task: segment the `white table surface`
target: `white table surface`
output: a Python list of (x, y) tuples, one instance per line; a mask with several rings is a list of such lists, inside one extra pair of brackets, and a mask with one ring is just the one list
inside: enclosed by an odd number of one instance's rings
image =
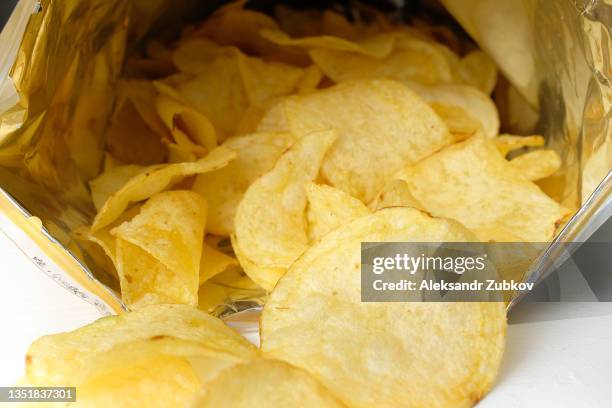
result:
[[(518, 407), (522, 408), (565, 407), (612, 407), (612, 303), (572, 303), (561, 305), (546, 304), (527, 312), (527, 319), (540, 321), (509, 325), (507, 347), (502, 368), (497, 384), (490, 394), (480, 403), (478, 407), (493, 408)], [(25, 257), (0, 230), (0, 270), (2, 274), (0, 289), (0, 322), (2, 329), (0, 337), (0, 386), (12, 385), (23, 373), (25, 352), (29, 344), (41, 335), (73, 329), (96, 319), (99, 315), (94, 307), (72, 295), (44, 275)]]

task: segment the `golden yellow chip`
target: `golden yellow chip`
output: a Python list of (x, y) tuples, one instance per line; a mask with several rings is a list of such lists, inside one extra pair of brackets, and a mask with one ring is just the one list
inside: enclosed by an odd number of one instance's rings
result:
[(309, 183), (306, 188), (306, 193), (308, 200), (307, 214), (308, 228), (308, 236), (311, 241), (316, 241), (331, 231), (346, 223), (362, 216), (368, 215), (370, 211), (362, 202), (342, 191), (329, 186), (313, 183)]
[(272, 168), (280, 156), (288, 147), (292, 145), (295, 139), (291, 134), (280, 132), (261, 132), (249, 135), (234, 137), (227, 140), (223, 145), (237, 153), (237, 158), (225, 167), (216, 171), (198, 175), (192, 189), (203, 196), (209, 205), (209, 217), (207, 223), (207, 232), (219, 235), (231, 235), (234, 231), (234, 218), (237, 207), (248, 187), (254, 181)]
[(126, 304), (133, 308), (151, 304), (170, 303), (179, 303), (197, 305), (197, 294), (199, 285), (200, 267), (206, 217), (206, 203), (200, 195), (190, 191), (169, 191), (155, 194), (143, 205), (139, 214), (112, 230), (111, 234), (117, 238), (116, 247), (117, 266), (123, 299)]
[(393, 35), (387, 34), (380, 34), (370, 37), (358, 42), (351, 41), (338, 37), (326, 35), (297, 38), (292, 38), (281, 30), (265, 29), (258, 31), (262, 37), (274, 44), (292, 49), (302, 49), (306, 51), (313, 49), (323, 49), (350, 52), (364, 55), (375, 58), (383, 58), (389, 55), (393, 47), (394, 39)]
[(220, 373), (218, 377), (209, 383), (202, 399), (197, 402), (193, 407), (208, 408), (230, 407), (235, 408), (280, 408), (295, 407), (340, 408), (345, 407), (332, 394), (306, 371), (277, 360), (257, 359), (247, 363), (234, 366)]
[(540, 147), (545, 145), (545, 139), (539, 135), (523, 136), (511, 135), (507, 134), (503, 134), (498, 137), (494, 139), (496, 146), (503, 156), (505, 156), (511, 151), (519, 149), (526, 147)]
[(110, 196), (122, 187), (131, 179), (137, 175), (145, 171), (146, 167), (137, 165), (124, 165), (120, 166), (114, 167), (104, 172), (94, 179), (89, 181), (89, 184), (91, 192), (91, 197), (95, 207), (99, 211)]
[(543, 179), (552, 175), (561, 167), (561, 159), (555, 151), (551, 150), (536, 150), (534, 151), (528, 152), (514, 158), (510, 161), (510, 165), (519, 173), (526, 178), (533, 181)]
[(486, 137), (493, 138), (498, 135), (500, 124), (499, 114), (495, 105), (490, 97), (471, 86), (454, 84), (449, 84), (434, 86), (425, 86), (415, 83), (409, 83), (408, 86), (429, 104), (433, 104), (444, 105), (458, 108), (464, 110), (470, 119), (474, 119), (480, 122), (482, 132)]
[(459, 77), (463, 82), (476, 88), (485, 94), (490, 95), (495, 87), (497, 80), (497, 68), (495, 62), (486, 54), (480, 50), (476, 50), (469, 53), (459, 61), (458, 70)]
[(149, 167), (143, 172), (129, 180), (123, 187), (108, 198), (94, 219), (91, 229), (93, 233), (110, 224), (120, 216), (128, 207), (132, 203), (145, 200), (156, 194), (169, 188), (188, 176), (209, 172), (223, 167), (236, 157), (236, 153), (222, 146), (215, 149), (205, 157), (195, 162), (157, 165)]
[(324, 75), (320, 68), (316, 65), (311, 65), (305, 69), (296, 86), (298, 92), (302, 93), (311, 91), (317, 88), (317, 87), (322, 80)]
[(209, 38), (219, 44), (235, 46), (250, 54), (268, 54), (275, 51), (275, 47), (259, 35), (259, 31), (263, 29), (275, 29), (279, 26), (272, 18), (263, 13), (252, 10), (245, 9), (239, 4), (242, 2), (234, 2), (232, 7), (224, 7), (219, 9), (208, 19), (198, 27), (195, 30), (191, 35), (196, 37), (201, 36)]
[(201, 285), (209, 279), (231, 268), (239, 265), (237, 260), (233, 257), (229, 256), (205, 243), (203, 246), (202, 250), (199, 273), (199, 284)]
[(321, 172), (322, 179), (329, 184), (346, 192), (365, 203), (369, 203), (397, 171), (408, 164), (413, 163), (440, 149), (454, 140), (444, 123), (427, 104), (405, 86), (398, 82), (387, 80), (375, 80), (341, 84), (324, 90), (290, 97), (273, 108), (262, 120), (262, 127), (285, 126), (291, 133), (299, 137), (314, 131), (332, 128), (338, 132), (338, 139), (325, 158)]
[[(520, 174), (500, 154), (492, 140), (477, 136), (448, 147), (416, 164), (401, 171), (396, 177), (405, 181), (415, 199), (430, 213), (435, 216), (455, 219), (476, 232), (481, 240), (486, 241), (492, 240), (499, 241), (511, 234), (526, 242), (546, 242), (552, 239), (558, 222), (569, 212), (550, 198), (535, 185)], [(493, 231), (500, 231), (500, 235), (488, 235)]]
[(385, 187), (383, 189), (377, 196), (375, 200), (370, 204), (370, 208), (374, 210), (391, 207), (411, 207), (422, 211), (426, 211), (423, 207), (414, 197), (410, 191), (409, 185), (405, 181), (398, 179), (393, 179), (386, 183)]
[(238, 207), (235, 218), (234, 250), (239, 261), (251, 279), (267, 290), (271, 290), (286, 269), (308, 246), (307, 224), (305, 211), (307, 203), (306, 186), (317, 177), (323, 158), (336, 138), (335, 131), (322, 131), (308, 134), (300, 139), (279, 158), (273, 169), (250, 185)]
[(264, 356), (283, 360), (308, 371), (347, 405), (353, 407), (430, 407), (471, 406), (483, 397), (493, 384), (502, 357), (506, 325), (504, 303), (431, 303), (425, 302), (361, 303), (361, 242), (448, 242), (469, 241), (475, 238), (466, 228), (453, 221), (433, 218), (411, 208), (388, 208), (346, 224), (327, 235), (301, 256), (279, 282), (264, 307), (261, 323), (262, 349)]
[(480, 121), (474, 118), (464, 109), (455, 105), (450, 105), (434, 102), (429, 104), (433, 108), (436, 113), (445, 123), (457, 141), (464, 140), (475, 135), (482, 130), (482, 125)]
[(434, 45), (419, 39), (396, 34), (394, 50), (384, 58), (358, 54), (349, 50), (341, 50), (318, 48), (310, 52), (311, 57), (324, 73), (336, 83), (358, 80), (375, 79), (393, 79), (402, 82), (413, 81), (428, 85), (433, 85), (441, 83), (448, 83), (452, 81), (452, 71), (445, 57)]
[[(29, 347), (26, 357), (26, 374), (28, 381), (37, 386), (64, 386), (88, 369), (89, 363), (95, 359), (103, 358), (104, 354), (116, 346), (137, 341), (149, 341), (154, 342), (166, 339), (176, 339), (184, 343), (181, 347), (186, 347), (190, 356), (194, 345), (210, 350), (206, 354), (236, 361), (247, 361), (256, 355), (256, 349), (243, 338), (219, 320), (196, 309), (185, 305), (156, 305), (143, 308), (137, 311), (118, 316), (104, 318), (74, 331), (41, 337)], [(163, 348), (168, 355), (185, 355), (179, 347), (166, 347), (162, 344)]]

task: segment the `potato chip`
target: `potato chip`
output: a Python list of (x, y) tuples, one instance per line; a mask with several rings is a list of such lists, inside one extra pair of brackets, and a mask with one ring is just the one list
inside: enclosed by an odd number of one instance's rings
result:
[(541, 136), (537, 135), (527, 136), (520, 136), (505, 134), (503, 134), (498, 137), (494, 139), (496, 146), (502, 155), (505, 156), (511, 151), (519, 149), (526, 147), (540, 147), (545, 145), (545, 139)]
[(148, 165), (163, 162), (167, 155), (166, 149), (161, 141), (163, 135), (154, 131), (140, 115), (133, 101), (126, 95), (127, 90), (120, 88), (116, 107), (111, 120), (110, 126), (106, 134), (105, 140), (106, 144), (106, 150), (121, 162), (142, 165)]
[(412, 81), (428, 85), (443, 83), (448, 83), (452, 81), (452, 71), (444, 56), (434, 45), (420, 39), (403, 36), (397, 34), (393, 51), (384, 58), (358, 54), (349, 50), (341, 50), (318, 48), (310, 52), (311, 57), (324, 73), (336, 83), (358, 80), (377, 79), (393, 79), (401, 82)]
[(167, 132), (161, 120), (156, 111), (155, 103), (157, 92), (153, 84), (149, 81), (133, 80), (125, 81), (126, 92), (128, 96), (133, 103), (136, 110), (147, 125), (155, 132), (161, 136), (165, 135)]
[[(243, 338), (219, 320), (187, 305), (157, 305), (145, 307), (137, 311), (118, 316), (106, 317), (74, 331), (41, 337), (32, 344), (28, 350), (26, 358), (26, 377), (35, 386), (65, 386), (86, 369), (91, 361), (99, 358), (116, 346), (136, 341), (146, 340), (154, 342), (170, 338), (184, 343), (181, 347), (186, 347), (189, 352), (196, 346), (210, 350), (207, 354), (235, 361), (246, 361), (256, 356), (257, 350)], [(178, 347), (164, 347), (166, 353), (177, 356), (184, 355)]]
[(110, 196), (122, 187), (131, 179), (137, 175), (145, 171), (146, 167), (137, 165), (125, 165), (115, 167), (104, 172), (96, 178), (89, 181), (89, 184), (91, 192), (91, 197), (95, 207), (98, 212)]
[(361, 242), (452, 242), (469, 241), (475, 238), (466, 228), (454, 221), (432, 218), (412, 208), (387, 208), (346, 224), (325, 236), (298, 259), (278, 284), (265, 305), (261, 321), (262, 349), (264, 356), (283, 360), (308, 371), (347, 405), (353, 407), (396, 407), (471, 406), (483, 397), (492, 385), (500, 364), (503, 351), (506, 325), (505, 306), (502, 302), (478, 303), (431, 303), (427, 302), (361, 303)]
[(285, 408), (293, 406), (325, 408), (330, 407), (340, 408), (345, 407), (331, 393), (307, 372), (303, 370), (278, 360), (257, 359), (247, 363), (234, 366), (222, 372), (208, 385), (203, 397), (193, 407), (208, 408), (228, 407), (237, 408)]
[(441, 103), (434, 102), (429, 104), (436, 113), (445, 123), (457, 141), (465, 140), (466, 139), (477, 134), (482, 128), (481, 122), (473, 117), (462, 108), (454, 105), (448, 105)]
[(321, 11), (313, 9), (301, 10), (295, 10), (281, 4), (276, 4), (274, 10), (274, 14), (282, 31), (293, 37), (311, 37), (321, 35), (323, 31), (323, 16)]
[(122, 296), (126, 304), (133, 308), (149, 304), (164, 303), (180, 303), (196, 305), (199, 282), (202, 247), (206, 217), (206, 203), (200, 195), (190, 191), (166, 191), (153, 196), (143, 205), (139, 214), (129, 221), (122, 224), (112, 230), (111, 234), (117, 238), (116, 256)]
[(311, 183), (306, 186), (306, 193), (308, 200), (307, 214), (308, 228), (308, 236), (311, 241), (316, 241), (331, 231), (344, 224), (356, 218), (367, 215), (371, 212), (368, 209), (362, 202), (351, 196), (341, 190), (325, 185)]
[(526, 178), (533, 181), (542, 179), (552, 175), (561, 167), (561, 159), (555, 151), (551, 150), (537, 150), (528, 152), (514, 158), (510, 161), (510, 165), (519, 173)]
[(345, 16), (337, 12), (328, 9), (323, 12), (322, 19), (322, 33), (326, 35), (343, 38), (352, 41), (356, 41), (363, 37), (360, 27), (348, 21)]
[(195, 162), (189, 163), (165, 164), (150, 167), (130, 180), (119, 190), (110, 196), (96, 216), (91, 227), (92, 232), (95, 232), (111, 223), (120, 216), (122, 212), (126, 210), (131, 203), (142, 201), (174, 185), (187, 176), (209, 172), (223, 167), (236, 157), (236, 153), (222, 146), (215, 149), (205, 157)]
[(369, 207), (374, 210), (391, 207), (411, 207), (423, 211), (425, 211), (422, 205), (414, 197), (410, 191), (409, 185), (405, 181), (398, 179), (393, 179), (388, 182), (383, 189), (372, 202)]
[(232, 268), (215, 276), (208, 280), (200, 287), (199, 294), (199, 303), (198, 308), (211, 314), (216, 315), (227, 311), (227, 308), (233, 308), (236, 303), (243, 302), (248, 302), (252, 305), (263, 305), (266, 294), (265, 290), (252, 281), (243, 271), (238, 268)]
[[(418, 163), (399, 172), (395, 177), (406, 181), (413, 196), (430, 213), (435, 216), (455, 219), (476, 232), (483, 241), (493, 240), (498, 241), (509, 233), (526, 242), (546, 242), (553, 238), (557, 223), (569, 212), (551, 199), (534, 184), (526, 179), (511, 166), (497, 150), (494, 142), (484, 137), (475, 136), (465, 141), (448, 147), (432, 155)], [(502, 232), (500, 236), (487, 234), (494, 228)]]
[(199, 26), (195, 30), (191, 35), (197, 37), (206, 37), (219, 44), (235, 46), (251, 54), (265, 55), (274, 52), (277, 48), (260, 36), (259, 31), (263, 29), (277, 29), (278, 25), (272, 18), (260, 12), (239, 7), (224, 7), (219, 9), (208, 19)]
[(289, 131), (298, 137), (314, 131), (332, 128), (338, 132), (338, 139), (325, 158), (321, 172), (323, 180), (366, 203), (370, 202), (395, 173), (407, 164), (416, 162), (448, 144), (453, 142), (453, 138), (444, 124), (430, 107), (406, 87), (396, 81), (383, 80), (379, 81), (361, 81), (343, 84), (312, 93), (288, 97), (281, 105), (274, 107), (268, 115), (262, 119), (262, 124), (276, 123), (281, 126), (286, 123)]
[(336, 139), (336, 134), (332, 131), (322, 131), (309, 134), (300, 139), (286, 152), (278, 160), (273, 169), (250, 185), (238, 207), (235, 218), (234, 249), (239, 261), (251, 279), (267, 290), (271, 290), (284, 271), (308, 247), (307, 225), (305, 212), (307, 203), (306, 190), (307, 183), (316, 179), (325, 154)]
[(458, 76), (463, 82), (476, 88), (485, 94), (490, 95), (495, 87), (497, 80), (497, 68), (494, 61), (486, 54), (479, 50), (475, 50), (462, 57), (458, 66)]
[(159, 95), (155, 101), (157, 112), (163, 123), (173, 136), (174, 139), (179, 146), (192, 152), (197, 155), (202, 156), (217, 146), (216, 134), (214, 127), (207, 117), (198, 112), (194, 109), (174, 99), (164, 95)]
[(104, 172), (109, 170), (115, 167), (117, 167), (125, 165), (126, 164), (122, 162), (107, 152), (106, 151), (104, 155), (103, 172)]
[(311, 91), (317, 88), (323, 78), (324, 74), (318, 66), (313, 64), (306, 68), (303, 73), (298, 82), (296, 88), (299, 93), (303, 93)]
[(434, 86), (424, 86), (414, 83), (409, 83), (408, 86), (429, 104), (435, 104), (456, 107), (464, 110), (471, 119), (475, 119), (480, 122), (482, 133), (486, 136), (492, 138), (498, 135), (500, 125), (499, 114), (495, 105), (490, 97), (470, 86), (454, 84), (449, 84)]
[(288, 147), (292, 145), (295, 139), (291, 134), (278, 132), (259, 133), (231, 138), (224, 143), (227, 148), (231, 149), (237, 153), (237, 158), (222, 169), (197, 176), (192, 189), (203, 196), (209, 205), (209, 217), (207, 221), (207, 232), (219, 235), (231, 235), (234, 231), (234, 218), (237, 207), (248, 187), (254, 181), (272, 168), (280, 156)]
[(209, 279), (231, 268), (239, 265), (238, 261), (233, 257), (229, 256), (205, 243), (203, 246), (201, 256), (199, 274), (199, 284), (201, 285)]
[(381, 34), (370, 37), (358, 42), (354, 42), (338, 37), (325, 35), (309, 37), (293, 38), (280, 30), (268, 29), (263, 29), (259, 31), (261, 36), (272, 43), (280, 46), (303, 50), (307, 51), (311, 49), (321, 49), (351, 52), (364, 55), (375, 58), (383, 58), (389, 55), (393, 47), (394, 37), (388, 34)]

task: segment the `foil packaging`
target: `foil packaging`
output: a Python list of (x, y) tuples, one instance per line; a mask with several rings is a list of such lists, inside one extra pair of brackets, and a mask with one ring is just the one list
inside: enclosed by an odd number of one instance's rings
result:
[[(102, 166), (105, 129), (113, 109), (115, 85), (121, 75), (124, 59), (151, 29), (169, 24), (186, 13), (201, 15), (223, 2), (186, 0), (21, 0), (0, 35), (0, 187), (32, 215), (39, 218), (50, 235), (77, 256), (101, 283), (112, 286), (97, 262), (74, 241), (71, 231), (90, 222), (94, 214), (86, 182), (98, 175)], [(496, 92), (496, 99), (505, 129), (522, 134), (539, 133), (546, 137), (548, 147), (556, 150), (563, 158), (563, 166), (546, 187), (547, 192), (576, 213), (528, 274), (531, 281), (538, 281), (564, 255), (555, 249), (555, 243), (585, 240), (612, 212), (612, 131), (611, 127), (612, 83), (612, 2), (604, 0), (442, 0), (433, 7), (444, 7), (473, 39), (496, 61), (505, 79)], [(412, 1), (397, 1), (394, 6), (408, 7)]]

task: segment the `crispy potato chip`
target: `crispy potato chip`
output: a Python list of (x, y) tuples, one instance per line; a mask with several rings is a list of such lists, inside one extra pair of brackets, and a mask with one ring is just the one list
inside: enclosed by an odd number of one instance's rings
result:
[(303, 93), (311, 91), (317, 88), (323, 78), (324, 74), (318, 66), (313, 64), (306, 68), (303, 73), (298, 82), (296, 88), (299, 93)]
[(382, 80), (347, 83), (308, 94), (292, 96), (274, 108), (262, 120), (262, 127), (270, 127), (271, 122), (280, 126), (286, 124), (290, 132), (299, 137), (314, 131), (332, 128), (338, 132), (338, 139), (325, 158), (321, 172), (323, 180), (329, 184), (344, 191), (366, 203), (370, 202), (395, 173), (407, 164), (416, 162), (448, 144), (453, 142), (453, 138), (444, 124), (430, 107), (406, 87), (396, 81)]
[(215, 276), (208, 280), (200, 287), (199, 294), (199, 303), (198, 308), (211, 314), (218, 315), (239, 302), (248, 302), (257, 305), (263, 305), (266, 295), (266, 291), (254, 282), (239, 268), (232, 268)]
[(393, 79), (401, 82), (412, 81), (428, 85), (433, 85), (441, 83), (448, 83), (452, 81), (452, 71), (445, 57), (434, 45), (422, 40), (405, 36), (396, 35), (396, 41), (393, 51), (384, 58), (358, 54), (349, 50), (341, 50), (318, 48), (310, 52), (311, 57), (324, 73), (336, 83), (358, 80), (379, 79)]
[(485, 94), (490, 95), (495, 87), (497, 80), (497, 67), (494, 61), (486, 54), (479, 50), (475, 50), (462, 57), (458, 66), (458, 75), (463, 82), (476, 88)]
[(244, 408), (285, 408), (294, 406), (323, 408), (330, 407), (340, 408), (345, 407), (331, 393), (307, 372), (303, 370), (278, 360), (257, 359), (248, 363), (234, 366), (222, 372), (208, 385), (203, 397), (193, 406), (203, 408), (217, 408), (221, 407)]
[(126, 164), (122, 162), (107, 152), (105, 152), (104, 157), (103, 171), (107, 171), (115, 167), (117, 167), (125, 165)]
[(545, 145), (545, 139), (541, 136), (537, 135), (527, 136), (518, 136), (506, 134), (503, 134), (498, 137), (494, 139), (496, 146), (502, 155), (505, 156), (511, 151), (519, 149), (526, 147), (540, 147)]
[(236, 153), (221, 145), (203, 158), (195, 162), (189, 163), (165, 164), (149, 167), (142, 173), (131, 179), (119, 190), (110, 196), (94, 219), (91, 231), (95, 232), (111, 223), (121, 215), (131, 203), (145, 200), (181, 181), (184, 177), (216, 170), (223, 167), (236, 157)]
[(337, 137), (334, 131), (322, 131), (309, 134), (300, 139), (279, 158), (273, 169), (250, 185), (238, 207), (235, 218), (234, 249), (239, 261), (251, 279), (267, 290), (271, 290), (284, 271), (308, 247), (307, 225), (305, 212), (307, 203), (306, 185), (317, 177), (324, 156)]
[[(413, 196), (430, 213), (435, 216), (455, 219), (476, 232), (483, 241), (493, 240), (498, 241), (509, 233), (526, 242), (546, 242), (552, 239), (558, 222), (569, 212), (546, 195), (534, 184), (526, 179), (511, 166), (497, 150), (494, 142), (484, 137), (475, 136), (463, 142), (450, 146), (412, 166), (408, 167), (397, 174), (396, 178), (406, 181)], [(506, 231), (499, 235), (490, 236), (486, 234), (494, 227), (499, 231)]]
[(134, 104), (134, 106), (146, 124), (155, 132), (161, 136), (165, 135), (167, 132), (165, 127), (157, 113), (155, 103), (157, 92), (153, 84), (149, 81), (133, 80), (125, 81), (126, 91), (130, 99)]
[(264, 356), (284, 360), (308, 371), (347, 405), (353, 407), (445, 407), (470, 406), (482, 398), (492, 385), (500, 364), (503, 351), (506, 325), (505, 306), (502, 302), (478, 303), (431, 303), (427, 302), (361, 303), (361, 242), (453, 242), (470, 241), (476, 237), (455, 221), (432, 218), (412, 208), (388, 208), (346, 224), (327, 235), (301, 256), (280, 281), (265, 305), (261, 321), (262, 349)]
[(118, 99), (115, 110), (111, 119), (111, 123), (105, 137), (106, 145), (106, 150), (121, 162), (142, 165), (148, 165), (163, 162), (167, 155), (166, 149), (164, 145), (161, 141), (163, 135), (154, 131), (140, 115), (133, 101), (126, 95), (127, 90), (120, 85)]
[(263, 29), (277, 29), (278, 25), (272, 18), (260, 12), (246, 9), (242, 7), (224, 7), (219, 9), (208, 19), (201, 24), (191, 35), (197, 37), (206, 37), (219, 44), (226, 45), (235, 46), (250, 54), (256, 54), (263, 55), (273, 53), (277, 48), (260, 36), (259, 32)]
[(394, 37), (388, 34), (381, 34), (370, 37), (358, 42), (354, 42), (338, 37), (326, 35), (297, 38), (292, 38), (288, 35), (280, 30), (266, 29), (259, 30), (261, 36), (271, 42), (280, 46), (307, 50), (314, 49), (321, 49), (351, 52), (364, 55), (375, 58), (383, 58), (389, 55), (393, 47)]
[[(26, 359), (26, 374), (28, 381), (37, 386), (64, 386), (72, 383), (72, 379), (78, 377), (79, 373), (86, 369), (91, 361), (98, 358), (116, 346), (136, 341), (148, 340), (153, 342), (169, 338), (185, 342), (189, 350), (193, 350), (193, 344), (210, 351), (209, 355), (236, 361), (247, 361), (256, 355), (257, 350), (238, 334), (217, 319), (188, 306), (182, 305), (156, 305), (142, 308), (138, 311), (100, 319), (95, 322), (74, 331), (41, 337), (30, 346)], [(185, 355), (176, 347), (165, 347), (166, 352), (171, 355)]]
[(89, 181), (92, 200), (97, 211), (99, 211), (110, 196), (122, 187), (131, 179), (137, 175), (145, 171), (146, 167), (137, 165), (124, 165), (115, 167), (114, 167), (104, 172), (94, 179)]
[(117, 238), (116, 256), (122, 296), (126, 304), (133, 308), (159, 303), (180, 303), (197, 305), (197, 294), (199, 285), (200, 267), (206, 217), (206, 201), (199, 195), (190, 191), (166, 191), (153, 196), (143, 205), (139, 214), (129, 221), (121, 224), (110, 232)]
[(519, 173), (526, 178), (533, 181), (542, 179), (552, 175), (561, 167), (561, 159), (555, 151), (551, 150), (537, 150), (528, 152), (514, 158), (510, 161), (510, 165)]
[(308, 228), (308, 236), (311, 241), (316, 241), (331, 231), (344, 224), (355, 219), (369, 214), (370, 212), (366, 206), (359, 200), (338, 189), (325, 185), (311, 183), (306, 186), (306, 193), (308, 200), (307, 214)]
[(413, 83), (407, 85), (429, 104), (440, 104), (459, 108), (465, 111), (470, 118), (478, 120), (481, 125), (482, 133), (489, 138), (495, 138), (498, 134), (500, 125), (499, 114), (495, 105), (490, 97), (470, 86), (454, 84), (448, 84), (436, 86), (425, 86)]
[(465, 140), (466, 139), (477, 134), (482, 128), (481, 122), (473, 117), (462, 108), (455, 105), (448, 105), (441, 103), (434, 102), (429, 104), (444, 122), (457, 141)]
[(192, 189), (203, 196), (209, 205), (209, 217), (207, 221), (207, 232), (219, 235), (231, 235), (234, 231), (234, 217), (239, 203), (250, 184), (272, 168), (280, 156), (288, 147), (292, 145), (295, 139), (291, 134), (278, 132), (259, 133), (231, 138), (225, 142), (224, 146), (236, 152), (238, 158), (220, 170), (198, 175)]
[(205, 243), (203, 246), (202, 250), (199, 273), (199, 284), (201, 285), (209, 279), (229, 269), (229, 268), (238, 266), (239, 264), (235, 258), (225, 254), (217, 249), (210, 246)]
[(411, 207), (422, 211), (426, 211), (421, 204), (414, 197), (410, 191), (409, 185), (405, 181), (398, 179), (393, 179), (386, 184), (383, 190), (379, 193), (374, 201), (370, 204), (370, 208), (374, 210), (391, 207)]
[(161, 95), (156, 98), (156, 108), (160, 118), (165, 126), (171, 133), (177, 144), (183, 148), (191, 151), (195, 154), (202, 156), (217, 146), (216, 134), (214, 127), (208, 118), (187, 105), (165, 95)]
[(321, 35), (323, 31), (323, 19), (322, 12), (314, 9), (300, 10), (294, 10), (282, 4), (276, 4), (274, 10), (274, 14), (282, 31), (293, 37), (311, 37)]

